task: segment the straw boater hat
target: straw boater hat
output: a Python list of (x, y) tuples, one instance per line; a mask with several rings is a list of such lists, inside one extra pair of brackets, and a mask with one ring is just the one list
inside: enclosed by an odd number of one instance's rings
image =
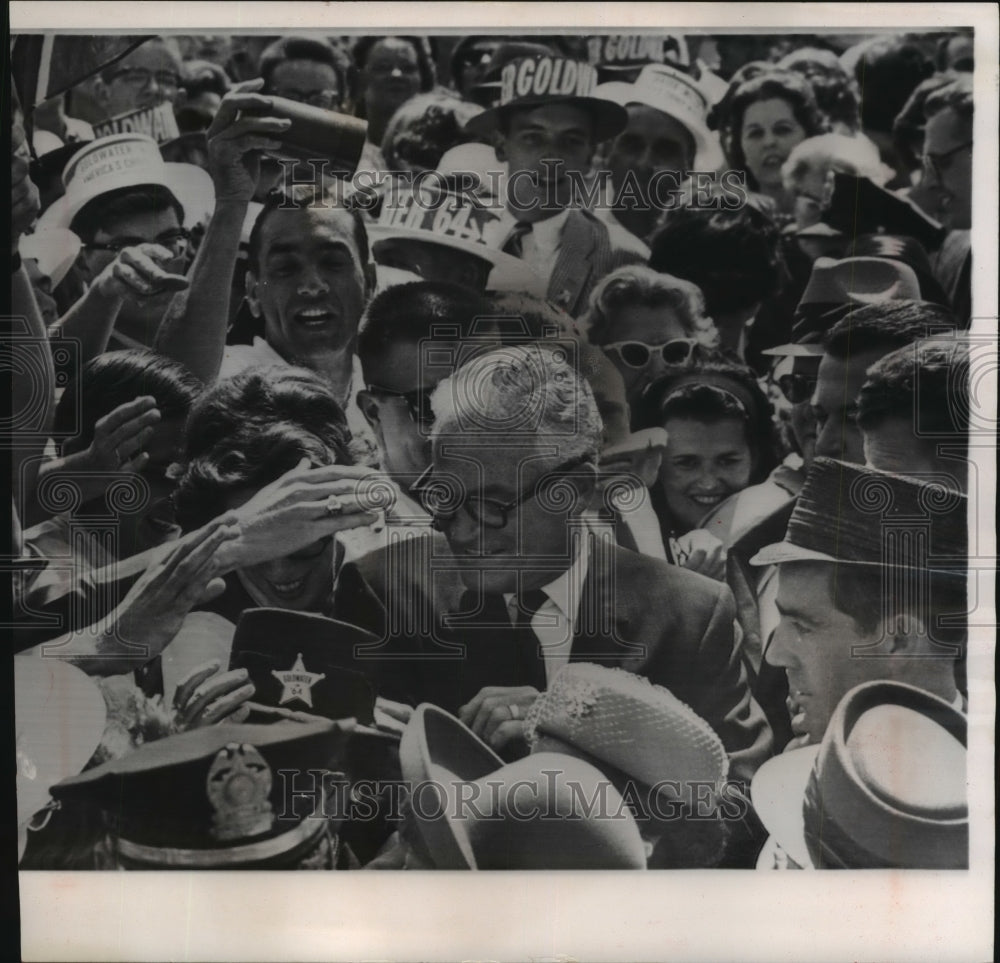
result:
[(573, 103), (586, 108), (595, 119), (595, 140), (602, 141), (614, 137), (625, 128), (628, 118), (623, 107), (596, 95), (597, 69), (588, 63), (554, 55), (537, 55), (516, 59), (503, 65), (500, 71), (500, 96), (498, 105), (470, 119), (464, 129), (473, 134), (482, 136), (491, 134), (498, 129), (501, 115), (517, 109), (530, 108), (557, 102)]
[(570, 663), (560, 670), (548, 688), (530, 707), (525, 720), (527, 737), (533, 751), (564, 752), (580, 756), (603, 770), (610, 767), (649, 787), (657, 787), (671, 796), (677, 787), (696, 783), (722, 785), (728, 772), (728, 759), (720, 739), (705, 721), (667, 689), (631, 672), (587, 663)]
[(432, 245), (444, 254), (450, 249), (476, 256), (491, 267), (487, 283), (487, 290), (522, 292), (544, 297), (547, 283), (522, 260), (506, 253), (488, 243), (492, 226), (500, 222), (500, 214), (466, 194), (448, 191), (428, 184), (414, 190), (410, 187), (389, 191), (381, 207), (378, 220), (367, 228), (374, 258), (379, 263), (380, 252), (385, 242), (395, 239), (404, 239)]
[[(788, 524), (784, 540), (764, 547), (750, 561), (750, 565), (761, 566), (797, 561), (833, 562), (842, 565), (867, 565), (923, 569), (964, 579), (968, 547), (967, 522), (968, 496), (936, 484), (818, 456), (812, 463)], [(926, 544), (920, 539), (886, 539), (888, 529), (897, 525), (926, 529)], [(918, 548), (925, 553), (923, 557), (916, 556)]]
[[(763, 351), (763, 355), (788, 357), (823, 355), (822, 336), (842, 315), (834, 308), (844, 305), (862, 306), (904, 299), (922, 300), (919, 280), (913, 269), (901, 261), (878, 257), (851, 257), (838, 260), (821, 256), (814, 261), (809, 280), (797, 307), (807, 315), (793, 330), (794, 343), (777, 346)], [(818, 313), (824, 308), (830, 309), (823, 314)]]
[(38, 227), (39, 233), (50, 227), (69, 228), (74, 218), (87, 203), (102, 195), (122, 188), (155, 185), (167, 188), (184, 209), (184, 225), (190, 227), (209, 218), (214, 205), (214, 188), (207, 172), (193, 165), (168, 163), (164, 161), (156, 141), (144, 135), (127, 133), (97, 139), (87, 144), (70, 158), (62, 173), (65, 192), (40, 217)]
[(315, 848), (331, 827), (325, 813), (321, 773), (340, 768), (342, 749), (351, 725), (315, 718), (311, 721), (281, 721), (268, 725), (217, 724), (152, 741), (127, 754), (52, 787), (52, 796), (64, 806), (90, 805), (101, 810), (118, 858), (123, 865), (150, 868), (250, 868), (289, 865)]
[(940, 698), (915, 687), (895, 682), (874, 680), (847, 692), (835, 711), (820, 746), (793, 750), (764, 762), (751, 782), (752, 803), (772, 839), (801, 868), (848, 868), (962, 869), (968, 867), (968, 810), (966, 785), (967, 721), (963, 714)]
[(634, 83), (609, 82), (598, 87), (594, 94), (624, 106), (631, 104), (642, 104), (655, 108), (680, 122), (692, 136), (696, 150), (694, 162), (699, 170), (714, 170), (723, 160), (717, 136), (708, 129), (706, 122), (709, 106), (708, 98), (693, 78), (683, 72), (665, 64), (649, 64), (643, 67)]
[[(572, 755), (542, 752), (505, 765), (498, 755), (454, 717), (430, 704), (417, 707), (404, 733), (400, 748), (401, 771), (411, 793), (411, 811), (419, 837), (440, 869), (645, 869), (645, 850), (636, 822), (617, 792), (597, 769)], [(594, 810), (586, 808), (596, 799)]]

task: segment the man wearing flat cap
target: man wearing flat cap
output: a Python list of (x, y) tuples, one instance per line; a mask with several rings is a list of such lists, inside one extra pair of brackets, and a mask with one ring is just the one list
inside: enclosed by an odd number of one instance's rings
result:
[(383, 641), (368, 654), (384, 668), (385, 696), (415, 705), (426, 700), (454, 713), (496, 749), (514, 755), (523, 750), (525, 714), (559, 668), (578, 660), (621, 667), (666, 687), (707, 721), (723, 742), (734, 778), (746, 780), (770, 752), (772, 736), (760, 709), (751, 698), (734, 628), (735, 603), (725, 585), (654, 558), (620, 549), (608, 540), (590, 534), (584, 515), (594, 499), (601, 423), (591, 390), (573, 369), (572, 344), (554, 341), (501, 348), (470, 360), (435, 390), (431, 469), (415, 489), (446, 543), (424, 539), (418, 556), (416, 542), (398, 544), (395, 551), (372, 553), (341, 569), (335, 595), (336, 617), (374, 631)]
[(594, 96), (597, 74), (593, 65), (553, 55), (541, 55), (517, 58), (501, 67), (499, 104), (469, 120), (465, 129), (479, 136), (495, 135), (497, 157), (508, 164), (506, 207), (492, 240), (501, 250), (525, 259), (547, 282), (547, 297), (573, 317), (582, 311), (595, 284), (609, 272), (625, 264), (645, 262), (649, 252), (643, 243), (619, 226), (605, 224), (574, 204), (583, 190), (597, 144), (616, 136), (626, 125), (629, 117), (622, 106)]
[(838, 701), (854, 686), (873, 680), (893, 680), (923, 689), (964, 711), (965, 705), (955, 677), (965, 646), (967, 527), (967, 496), (943, 486), (820, 457), (815, 459), (781, 542), (764, 547), (750, 564), (779, 566), (777, 601), (780, 621), (764, 656), (770, 664), (786, 669), (794, 739), (788, 748), (820, 743)]

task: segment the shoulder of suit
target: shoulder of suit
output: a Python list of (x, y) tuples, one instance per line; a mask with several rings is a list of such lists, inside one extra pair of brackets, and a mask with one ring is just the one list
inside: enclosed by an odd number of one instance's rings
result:
[(625, 252), (633, 254), (644, 262), (648, 261), (651, 252), (648, 246), (639, 238), (614, 221), (605, 220), (597, 217), (592, 211), (581, 209), (576, 212), (586, 219), (595, 230), (604, 232), (612, 249), (618, 252)]
[(609, 557), (616, 569), (616, 578), (623, 579), (619, 584), (632, 586), (645, 593), (652, 604), (648, 607), (653, 610), (657, 607), (654, 601), (659, 600), (671, 611), (678, 612), (688, 608), (714, 607), (717, 598), (728, 587), (723, 583), (664, 560), (613, 546)]

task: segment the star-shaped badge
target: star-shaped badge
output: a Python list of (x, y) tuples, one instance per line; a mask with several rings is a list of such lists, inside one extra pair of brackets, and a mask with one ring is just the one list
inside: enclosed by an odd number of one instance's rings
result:
[(298, 653), (294, 665), (288, 670), (282, 671), (272, 670), (272, 674), (283, 685), (283, 690), (279, 705), (298, 699), (311, 708), (313, 706), (311, 690), (312, 686), (325, 678), (325, 673), (314, 673), (307, 671), (304, 665), (302, 654)]

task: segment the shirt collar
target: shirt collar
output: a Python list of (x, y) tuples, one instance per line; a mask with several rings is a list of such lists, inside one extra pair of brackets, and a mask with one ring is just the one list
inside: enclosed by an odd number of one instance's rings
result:
[(532, 226), (532, 235), (538, 247), (545, 250), (553, 250), (558, 248), (562, 232), (569, 214), (569, 208), (564, 208), (559, 214), (541, 221), (535, 222)]
[[(540, 588), (564, 618), (575, 627), (581, 601), (583, 588), (589, 569), (590, 544), (588, 538), (584, 537), (580, 540), (580, 547), (572, 564), (552, 581)], [(513, 593), (504, 594), (505, 601), (509, 608), (514, 597)]]

